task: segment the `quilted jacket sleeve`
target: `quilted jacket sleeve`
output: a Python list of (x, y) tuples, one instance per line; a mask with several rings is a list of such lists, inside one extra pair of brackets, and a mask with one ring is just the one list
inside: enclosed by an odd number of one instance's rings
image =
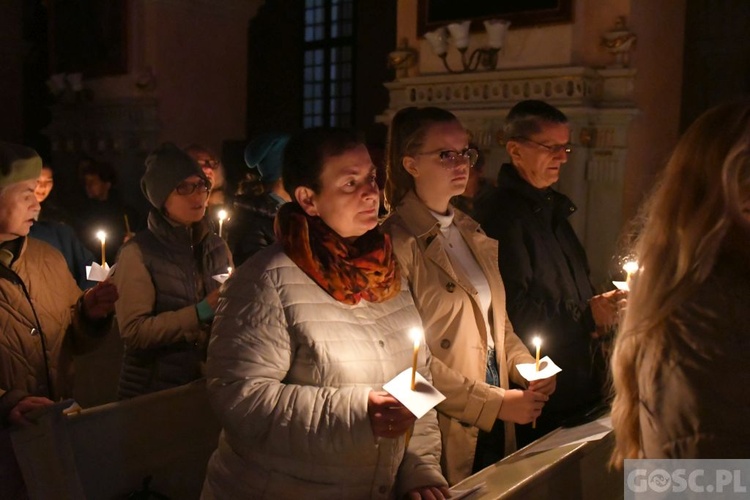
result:
[(358, 386), (340, 388), (290, 384), (284, 382), (293, 360), (293, 347), (278, 290), (266, 273), (248, 277), (248, 272), (239, 276), (242, 267), (223, 289), (213, 326), (208, 352), (207, 372), (209, 399), (227, 434), (240, 446), (275, 455), (291, 456), (314, 461), (316, 456), (350, 450), (366, 440), (374, 440), (367, 412), (367, 399), (371, 388)]

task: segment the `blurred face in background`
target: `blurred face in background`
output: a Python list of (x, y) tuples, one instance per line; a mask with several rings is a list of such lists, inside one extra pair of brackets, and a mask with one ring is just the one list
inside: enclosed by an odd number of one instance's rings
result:
[(220, 161), (212, 154), (209, 151), (201, 149), (190, 149), (186, 151), (199, 165), (210, 182), (213, 189), (217, 188), (222, 186), (224, 181), (222, 165)]
[(85, 174), (83, 177), (86, 194), (88, 198), (100, 201), (105, 201), (108, 199), (108, 195), (112, 185), (112, 183), (103, 181), (97, 174)]
[(51, 168), (44, 166), (39, 177), (36, 182), (34, 193), (38, 202), (41, 203), (49, 196), (53, 187), (53, 173)]

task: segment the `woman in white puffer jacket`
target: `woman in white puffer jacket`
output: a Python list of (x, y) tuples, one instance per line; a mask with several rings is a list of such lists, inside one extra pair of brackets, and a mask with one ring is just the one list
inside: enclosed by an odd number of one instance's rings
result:
[[(421, 326), (420, 318), (391, 251), (390, 240), (376, 229), (379, 201), (375, 170), (365, 146), (351, 131), (318, 128), (305, 130), (291, 139), (285, 151), (283, 180), (294, 201), (284, 206), (277, 217), (277, 243), (259, 252), (236, 271), (223, 289), (209, 347), (207, 374), (210, 400), (224, 427), (217, 450), (209, 462), (202, 498), (385, 498), (444, 498), (448, 486), (439, 469), (440, 439), (434, 409), (418, 420), (399, 402), (381, 389), (384, 384), (411, 365), (412, 343), (407, 333), (413, 326)], [(419, 372), (429, 380), (429, 352), (423, 347), (419, 355)], [(405, 435), (414, 426), (410, 441)]]

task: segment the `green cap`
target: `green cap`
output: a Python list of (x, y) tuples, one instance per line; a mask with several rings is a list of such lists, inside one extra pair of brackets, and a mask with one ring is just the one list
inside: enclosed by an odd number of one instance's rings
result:
[(19, 182), (36, 179), (41, 175), (42, 163), (41, 157), (33, 149), (20, 145), (0, 141), (0, 189)]

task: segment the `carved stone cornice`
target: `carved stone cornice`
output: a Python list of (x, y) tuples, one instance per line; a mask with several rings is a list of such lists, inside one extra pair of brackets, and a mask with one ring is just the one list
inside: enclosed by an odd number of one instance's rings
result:
[(588, 107), (633, 107), (633, 84), (635, 69), (604, 70), (582, 67), (554, 67), (552, 68), (507, 70), (487, 72), (427, 75), (403, 78), (384, 84), (391, 94), (389, 107), (377, 120), (386, 124), (398, 109), (408, 106), (437, 106), (456, 111), (506, 109), (522, 99), (540, 99), (559, 107), (583, 106)]

